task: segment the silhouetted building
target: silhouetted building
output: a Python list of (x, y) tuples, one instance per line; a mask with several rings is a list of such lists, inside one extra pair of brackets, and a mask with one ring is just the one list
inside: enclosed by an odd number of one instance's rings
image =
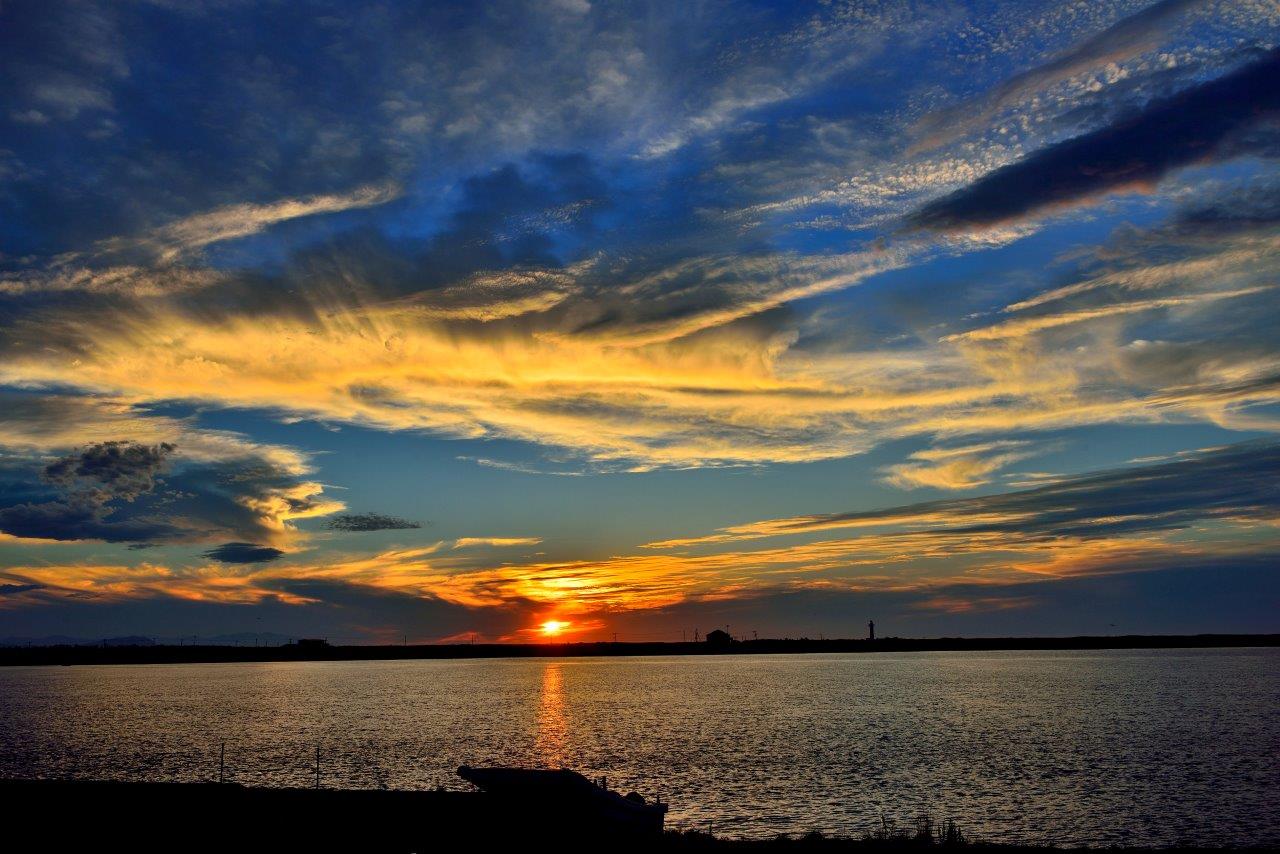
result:
[(875, 641), (875, 626), (874, 621), (869, 621), (868, 626), (868, 641)]
[(328, 647), (327, 639), (321, 638), (299, 638), (296, 645), (301, 649), (316, 649)]
[(733, 642), (730, 634), (726, 631), (717, 629), (710, 632), (706, 636), (705, 641), (708, 645), (717, 646), (726, 646)]

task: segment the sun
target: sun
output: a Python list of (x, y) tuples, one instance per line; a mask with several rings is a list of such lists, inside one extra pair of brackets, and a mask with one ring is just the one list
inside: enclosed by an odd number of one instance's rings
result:
[(553, 637), (557, 636), (563, 632), (570, 624), (568, 622), (556, 620), (549, 620), (542, 623), (540, 627), (540, 631), (544, 636)]

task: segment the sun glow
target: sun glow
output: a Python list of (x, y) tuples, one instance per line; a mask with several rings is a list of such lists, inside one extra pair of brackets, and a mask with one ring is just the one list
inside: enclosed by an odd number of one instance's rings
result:
[(543, 635), (549, 637), (554, 637), (560, 635), (570, 625), (568, 622), (556, 620), (549, 620), (541, 623), (540, 630)]

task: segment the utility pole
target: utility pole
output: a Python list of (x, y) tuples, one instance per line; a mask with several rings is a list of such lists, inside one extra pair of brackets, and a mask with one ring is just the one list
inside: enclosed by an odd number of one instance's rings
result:
[(315, 787), (318, 791), (320, 787), (320, 747), (317, 743), (315, 757)]
[(219, 778), (219, 782), (220, 784), (225, 782), (225, 742), (222, 742), (220, 746)]

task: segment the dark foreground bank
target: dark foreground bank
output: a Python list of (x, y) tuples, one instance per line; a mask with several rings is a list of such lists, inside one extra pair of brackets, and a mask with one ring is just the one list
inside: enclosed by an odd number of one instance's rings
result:
[[(346, 854), (401, 854), (435, 851), (492, 851), (851, 852), (950, 850), (1014, 852), (1085, 849), (989, 844), (964, 838), (963, 827), (949, 821), (936, 824), (923, 819), (904, 831), (886, 830), (858, 840), (813, 835), (767, 840), (730, 840), (699, 832), (673, 832), (627, 823), (620, 824), (546, 800), (503, 797), (487, 791), (352, 791), (317, 789), (266, 789), (215, 783), (199, 784), (0, 780), (0, 803), (4, 804), (10, 834), (20, 826), (26, 841), (22, 850), (40, 851), (229, 852), (342, 852)], [(1145, 848), (1107, 848), (1111, 851), (1153, 851)]]
[(0, 647), (0, 666), (115, 664), (444, 659), (481, 658), (565, 657), (911, 652), (942, 651), (1084, 650), (1270, 647), (1280, 646), (1280, 634), (1203, 634), (1195, 635), (1138, 635), (1020, 638), (899, 638), (814, 640), (810, 639), (761, 639), (720, 643), (650, 642), (640, 643), (614, 642), (498, 644), (357, 645), (341, 646), (318, 642), (277, 646), (174, 645), (77, 645)]

